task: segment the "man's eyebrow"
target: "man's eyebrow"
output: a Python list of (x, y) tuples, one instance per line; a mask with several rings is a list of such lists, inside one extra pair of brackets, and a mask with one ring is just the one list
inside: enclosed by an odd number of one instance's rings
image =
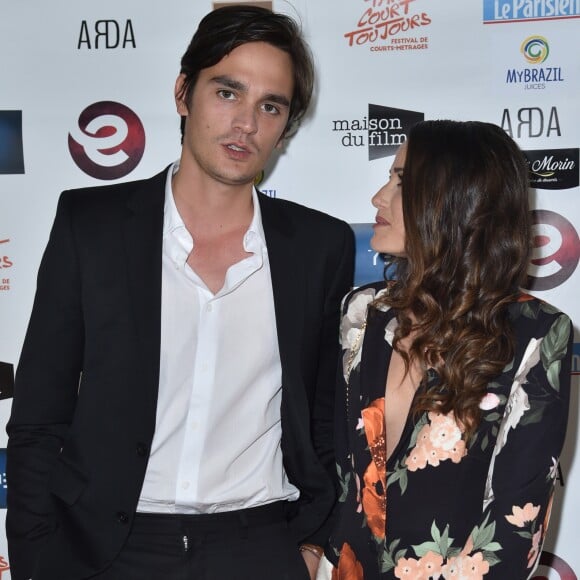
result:
[[(247, 92), (247, 85), (226, 75), (220, 75), (212, 77), (211, 81), (237, 91), (243, 92)], [(284, 95), (273, 93), (265, 94), (263, 100), (275, 103), (286, 107), (290, 107), (290, 100)]]

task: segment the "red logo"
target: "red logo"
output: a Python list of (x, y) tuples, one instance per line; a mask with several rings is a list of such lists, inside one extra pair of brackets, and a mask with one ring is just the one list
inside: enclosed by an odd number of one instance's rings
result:
[(145, 146), (145, 131), (139, 118), (131, 109), (120, 103), (109, 101), (102, 101), (88, 106), (80, 115), (78, 121), (78, 128), (68, 134), (68, 142), (69, 150), (74, 161), (81, 170), (92, 177), (103, 180), (111, 180), (121, 178), (130, 173), (138, 164), (142, 158)]
[[(543, 551), (540, 558), (540, 564), (536, 573), (533, 577), (533, 580), (578, 580), (577, 576), (570, 566), (561, 558), (549, 552)], [(552, 571), (556, 572), (557, 576), (552, 575)]]
[(10, 243), (10, 239), (0, 239), (0, 270), (4, 269), (9, 268), (13, 265), (13, 263), (9, 256), (5, 255), (3, 249), (5, 248), (4, 244)]
[(528, 276), (525, 288), (529, 290), (550, 290), (562, 284), (574, 273), (580, 258), (580, 239), (574, 227), (568, 220), (558, 213), (547, 210), (533, 210), (532, 214), (533, 228), (533, 246), (530, 263), (528, 269)]

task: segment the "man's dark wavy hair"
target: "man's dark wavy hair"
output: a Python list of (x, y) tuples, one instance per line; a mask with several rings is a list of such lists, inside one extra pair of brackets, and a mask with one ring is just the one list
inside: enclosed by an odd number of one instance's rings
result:
[[(300, 122), (307, 110), (312, 96), (314, 84), (314, 67), (311, 53), (298, 25), (292, 18), (260, 7), (248, 5), (231, 5), (219, 8), (209, 13), (201, 20), (198, 28), (181, 60), (181, 72), (185, 78), (180, 96), (189, 108), (193, 91), (201, 70), (215, 65), (236, 48), (249, 42), (265, 42), (286, 52), (293, 62), (294, 90), (290, 106), (289, 117), (284, 132), (285, 137), (291, 136), (297, 129)], [(183, 139), (185, 117), (181, 117), (181, 131)]]

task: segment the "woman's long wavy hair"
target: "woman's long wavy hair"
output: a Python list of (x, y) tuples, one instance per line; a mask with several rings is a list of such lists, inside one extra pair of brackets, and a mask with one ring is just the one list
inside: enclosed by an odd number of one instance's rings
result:
[[(508, 305), (517, 300), (525, 278), (531, 244), (531, 226), (528, 195), (529, 173), (525, 158), (515, 143), (501, 128), (488, 123), (438, 120), (418, 123), (410, 131), (402, 180), (402, 202), (405, 231), (405, 258), (397, 258), (397, 281), (382, 302), (398, 310), (398, 325), (394, 346), (401, 354), (408, 369), (411, 361), (417, 361), (424, 371), (423, 382), (430, 366), (439, 374), (440, 382), (436, 389), (420, 389), (413, 407), (414, 412), (430, 410), (446, 413), (452, 412), (464, 426), (468, 437), (472, 435), (480, 421), (480, 403), (489, 382), (501, 372), (514, 355), (514, 341), (507, 310)], [(399, 341), (412, 333), (413, 338), (408, 354), (397, 349)]]

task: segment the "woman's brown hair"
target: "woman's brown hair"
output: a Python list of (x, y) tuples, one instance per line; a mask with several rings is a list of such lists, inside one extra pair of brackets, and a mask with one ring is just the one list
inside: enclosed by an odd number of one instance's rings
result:
[(525, 280), (530, 248), (531, 228), (528, 196), (529, 178), (527, 163), (520, 149), (502, 129), (489, 123), (438, 120), (418, 123), (410, 130), (402, 182), (406, 257), (397, 259), (397, 281), (382, 302), (397, 309), (399, 325), (395, 335), (395, 349), (400, 340), (412, 333), (413, 339), (408, 353), (401, 352), (407, 366), (416, 360), (425, 372), (430, 366), (438, 373), (440, 380), (437, 389), (420, 389), (413, 408), (415, 412), (429, 410), (445, 413), (452, 411), (470, 436), (480, 421), (479, 405), (489, 382), (502, 371), (514, 355), (514, 341), (507, 312), (508, 305), (518, 299), (520, 286)]

